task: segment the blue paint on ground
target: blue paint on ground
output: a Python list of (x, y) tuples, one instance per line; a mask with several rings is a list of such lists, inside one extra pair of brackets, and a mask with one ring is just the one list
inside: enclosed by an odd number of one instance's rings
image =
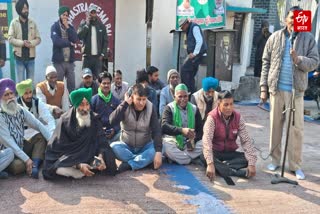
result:
[(229, 207), (225, 206), (223, 202), (216, 197), (212, 191), (211, 191), (200, 182), (185, 166), (174, 164), (164, 164), (162, 168), (165, 170), (170, 179), (174, 181), (177, 185), (174, 187), (181, 187), (181, 192), (184, 194), (193, 196), (187, 200), (187, 203), (192, 204), (198, 206), (197, 213), (209, 213), (226, 214), (231, 213)]

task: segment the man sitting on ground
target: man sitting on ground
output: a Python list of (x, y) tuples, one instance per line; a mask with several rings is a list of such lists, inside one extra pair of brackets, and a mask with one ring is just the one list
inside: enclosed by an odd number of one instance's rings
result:
[(151, 87), (150, 88), (149, 82), (149, 78), (147, 72), (146, 73), (145, 69), (141, 69), (136, 72), (136, 84), (142, 84), (147, 90), (148, 95), (147, 96), (148, 99), (153, 105), (155, 109), (156, 107), (156, 111), (158, 111), (158, 101), (157, 97), (156, 90)]
[(85, 176), (93, 176), (94, 174), (93, 170), (102, 171), (106, 169), (108, 173), (114, 175), (116, 171), (115, 157), (108, 143), (107, 145), (105, 134), (103, 130), (102, 125), (97, 115), (90, 110), (90, 103), (92, 95), (92, 89), (81, 88), (74, 91), (70, 94), (70, 99), (73, 105), (73, 108), (69, 109), (61, 118), (58, 122), (57, 127), (52, 138), (50, 140), (48, 144), (45, 156), (45, 161), (43, 173), (45, 179), (54, 179), (58, 175), (79, 179)]
[(147, 69), (147, 73), (149, 77), (150, 88), (151, 86), (155, 91), (156, 89), (157, 96), (159, 96), (162, 89), (163, 87), (164, 89), (165, 85), (159, 78), (159, 69), (154, 66), (149, 66)]
[(202, 89), (199, 90), (193, 94), (192, 93), (191, 99), (191, 103), (192, 103), (197, 106), (201, 115), (203, 122), (204, 123), (207, 117), (207, 114), (213, 109), (217, 106), (217, 102), (218, 92), (216, 92), (217, 89), (219, 85), (219, 81), (215, 78), (211, 77), (207, 77), (202, 80)]
[(166, 106), (162, 116), (161, 127), (162, 125), (162, 131), (164, 135), (163, 141), (164, 151), (164, 155), (168, 157), (169, 159), (178, 163), (179, 164), (188, 164), (202, 154), (202, 143), (201, 139), (202, 135), (202, 121), (200, 113), (196, 106), (188, 102), (188, 90), (186, 84), (180, 84), (175, 87), (175, 100)]
[(120, 122), (112, 126), (110, 125), (109, 118), (110, 114), (117, 108), (120, 103), (118, 99), (114, 97), (111, 91), (110, 92), (112, 77), (110, 73), (104, 72), (105, 73), (100, 73), (98, 77), (98, 81), (100, 84), (97, 95), (93, 96), (91, 104), (92, 110), (93, 112), (97, 113), (100, 117), (103, 127), (106, 132), (106, 135), (109, 142), (110, 143), (114, 142), (119, 140), (120, 132)]
[[(232, 94), (228, 91), (221, 91), (218, 96), (218, 106), (209, 113), (203, 129), (204, 132), (203, 137), (203, 153), (207, 166), (206, 174), (211, 181), (215, 178), (215, 171), (217, 171), (227, 182), (231, 180), (230, 186), (235, 184), (232, 181), (229, 176), (235, 176), (249, 178), (256, 175), (256, 168), (255, 166), (257, 159), (253, 145), (246, 129), (245, 122), (239, 113), (234, 110), (234, 102)], [(241, 145), (245, 153), (236, 151), (238, 147), (236, 140), (238, 136), (240, 137)], [(246, 170), (242, 170), (242, 168), (247, 168)]]
[(133, 170), (137, 170), (145, 167), (154, 162), (154, 169), (158, 169), (162, 163), (162, 143), (161, 132), (156, 111), (153, 107), (152, 103), (147, 99), (148, 92), (146, 88), (140, 84), (133, 85), (131, 97), (126, 92), (125, 99), (110, 116), (110, 121), (111, 125), (119, 123), (121, 120), (121, 132), (120, 141), (114, 142), (110, 145), (117, 158), (122, 161), (121, 165), (119, 166), (118, 171), (121, 172), (132, 169)]
[(125, 100), (124, 99), (124, 95), (127, 91), (129, 87), (127, 82), (123, 81), (122, 80), (122, 74), (121, 70), (115, 70), (113, 73), (113, 79), (114, 81), (111, 86), (111, 91), (114, 96), (121, 101)]
[(48, 107), (54, 118), (56, 119), (60, 118), (61, 115), (69, 109), (70, 104), (68, 96), (69, 96), (69, 92), (68, 91), (65, 87), (64, 82), (60, 81), (57, 81), (57, 72), (55, 68), (51, 65), (49, 65), (46, 69), (46, 80), (37, 84), (36, 91), (36, 95), (42, 102), (47, 104)]
[(180, 75), (178, 71), (174, 69), (172, 69), (168, 71), (167, 75), (167, 79), (168, 85), (164, 87), (161, 91), (160, 95), (159, 114), (161, 116), (163, 112), (166, 105), (174, 100), (174, 90), (176, 86), (180, 83)]
[(12, 149), (10, 148), (3, 148), (5, 149), (0, 149), (0, 179), (4, 179), (8, 178), (8, 173), (5, 171), (2, 170), (6, 169), (9, 165), (14, 159), (14, 153)]
[[(19, 104), (29, 111), (41, 122), (45, 125), (47, 129), (50, 133), (50, 135), (52, 135), (55, 129), (55, 121), (46, 104), (45, 104), (40, 100), (37, 97), (33, 96), (33, 87), (32, 80), (28, 79), (21, 82), (16, 85), (16, 89), (19, 96), (17, 100), (18, 104)], [(43, 136), (38, 132), (35, 130), (29, 127), (25, 128), (25, 139), (29, 140), (34, 139), (32, 138), (38, 139), (42, 138), (44, 140)]]
[(92, 88), (92, 93), (93, 96), (97, 94), (98, 92), (98, 85), (96, 81), (94, 79), (93, 81), (93, 76), (92, 71), (88, 68), (84, 68), (82, 71), (83, 75), (82, 76), (82, 80), (78, 88)]
[(45, 141), (28, 141), (24, 139), (25, 126), (28, 126), (40, 132), (44, 138), (48, 141), (51, 136), (49, 131), (47, 129), (39, 120), (34, 117), (34, 115), (24, 108), (17, 104), (15, 93), (16, 91), (15, 83), (11, 79), (5, 78), (0, 80), (0, 94), (1, 100), (0, 125), (0, 149), (1, 151), (4, 147), (12, 149), (16, 157), (10, 164), (8, 168), (9, 172), (15, 175), (25, 172), (33, 178), (38, 179), (39, 167), (43, 159), (46, 145)]

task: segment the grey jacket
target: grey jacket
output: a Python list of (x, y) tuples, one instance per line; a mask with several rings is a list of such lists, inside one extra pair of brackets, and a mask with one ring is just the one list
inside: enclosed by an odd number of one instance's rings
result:
[[(266, 91), (268, 86), (270, 94), (274, 94), (277, 92), (279, 76), (281, 68), (283, 55), (285, 48), (285, 34), (286, 28), (283, 28), (270, 36), (265, 46), (263, 55), (262, 60), (262, 70), (261, 74), (260, 83), (261, 91)], [(304, 93), (307, 87), (308, 83), (308, 72), (312, 71), (317, 68), (319, 57), (317, 47), (315, 40), (312, 34), (303, 32), (298, 34), (294, 42), (293, 47), (297, 54), (299, 59), (298, 63), (292, 65), (293, 69), (293, 85), (296, 92), (300, 93)]]

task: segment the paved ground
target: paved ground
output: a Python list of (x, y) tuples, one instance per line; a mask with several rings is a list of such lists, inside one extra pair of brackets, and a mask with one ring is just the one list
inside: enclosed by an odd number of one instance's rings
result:
[[(220, 203), (213, 198), (204, 197), (203, 188), (199, 189), (197, 194), (187, 194), (184, 190), (192, 188), (198, 189), (199, 186), (183, 186), (176, 182), (179, 177), (172, 179), (168, 170), (169, 165), (158, 171), (148, 169), (136, 172), (127, 172), (115, 177), (107, 177), (97, 176), (80, 180), (71, 180), (67, 179), (54, 182), (45, 181), (42, 177), (37, 181), (24, 176), (11, 177), (7, 180), (0, 180), (0, 213), (198, 213), (214, 213), (211, 204), (215, 206)], [(269, 161), (264, 161), (259, 157), (256, 177), (250, 181), (234, 178), (236, 186), (227, 186), (219, 176), (214, 183), (209, 182), (204, 175), (205, 169), (194, 165), (186, 168), (196, 176), (205, 187), (221, 200), (233, 213), (319, 213), (320, 207), (320, 158), (319, 153), (320, 125), (305, 122), (305, 140), (303, 156), (304, 160), (303, 165), (307, 178), (305, 181), (300, 181), (298, 186), (283, 184), (274, 185), (270, 184), (272, 173), (264, 170)], [(269, 117), (267, 112), (254, 106), (236, 106), (245, 118), (250, 132), (255, 141), (256, 147), (263, 151), (262, 156), (266, 157), (268, 153), (269, 125)], [(191, 203), (196, 199), (202, 200), (207, 199), (206, 204)], [(306, 105), (315, 113), (315, 106), (310, 102)], [(295, 179), (292, 174), (286, 172), (285, 177)], [(182, 182), (188, 182), (192, 179), (188, 178)]]

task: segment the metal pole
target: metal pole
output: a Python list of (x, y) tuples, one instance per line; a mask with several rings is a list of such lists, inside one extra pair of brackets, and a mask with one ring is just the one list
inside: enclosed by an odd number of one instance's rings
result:
[[(11, 79), (15, 81), (16, 77), (15, 76), (15, 69), (14, 58), (13, 49), (12, 45), (9, 44), (9, 48), (10, 62), (10, 73)], [(12, 1), (10, 1), (12, 0), (8, 1), (7, 6), (7, 14), (8, 22), (8, 26), (10, 26), (10, 24), (13, 18), (12, 9)]]

